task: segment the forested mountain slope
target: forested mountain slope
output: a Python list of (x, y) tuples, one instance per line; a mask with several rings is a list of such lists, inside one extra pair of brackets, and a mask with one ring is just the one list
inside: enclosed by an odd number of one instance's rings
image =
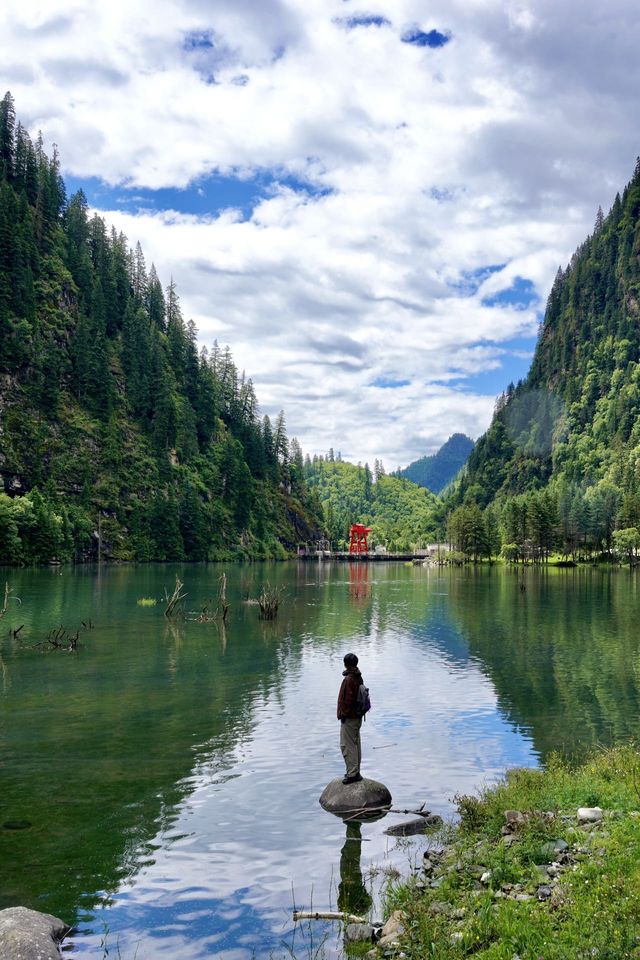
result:
[(490, 429), (478, 441), (449, 505), (495, 506), (493, 517), (502, 522), (502, 541), (514, 545), (532, 541), (536, 549), (547, 551), (555, 546), (574, 553), (578, 547), (610, 550), (617, 530), (639, 531), (640, 516), (640, 159), (631, 182), (616, 199), (606, 219), (599, 210), (594, 231), (576, 251), (566, 269), (559, 269), (549, 297), (531, 368), (525, 381), (510, 387), (498, 400)]
[(444, 512), (441, 502), (428, 490), (400, 477), (385, 475), (382, 465), (376, 460), (373, 475), (368, 464), (356, 465), (330, 457), (305, 458), (305, 475), (309, 488), (322, 504), (327, 532), (333, 548), (343, 549), (348, 543), (351, 523), (363, 523), (372, 527), (373, 532), (369, 540), (371, 546), (384, 545), (391, 551), (409, 550), (443, 536), (443, 524)]
[(434, 493), (439, 494), (455, 477), (467, 461), (470, 454), (474, 447), (474, 442), (464, 434), (456, 433), (451, 436), (435, 454), (423, 457), (411, 463), (405, 468), (398, 471), (397, 475), (429, 489)]
[(13, 563), (77, 559), (198, 560), (223, 556), (274, 556), (319, 533), (319, 507), (307, 496), (300, 447), (287, 439), (283, 414), (274, 425), (266, 417), (260, 421), (252, 382), (238, 372), (228, 349), (198, 350), (194, 323), (184, 321), (174, 283), (164, 291), (153, 266), (148, 270), (140, 246), (129, 250), (126, 238), (89, 213), (82, 192), (67, 200), (56, 154), (47, 158), (40, 138), (35, 145), (16, 119), (10, 94), (0, 102), (0, 476), (5, 492), (0, 494), (0, 562)]

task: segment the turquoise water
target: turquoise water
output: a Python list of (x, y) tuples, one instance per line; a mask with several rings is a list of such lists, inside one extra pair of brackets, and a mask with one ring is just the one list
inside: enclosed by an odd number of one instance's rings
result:
[[(394, 840), (383, 832), (398, 816), (354, 828), (323, 812), (316, 801), (327, 781), (343, 771), (334, 709), (345, 651), (358, 653), (374, 706), (363, 730), (363, 773), (386, 782), (397, 806), (451, 813), (453, 797), (491, 782), (509, 765), (535, 765), (552, 749), (580, 755), (593, 746), (637, 735), (639, 680), (638, 591), (635, 576), (625, 571), (528, 571), (524, 592), (511, 570), (434, 570), (390, 564), (346, 565), (292, 563), (277, 565), (157, 566), (5, 572), (22, 605), (12, 604), (3, 622), (0, 646), (0, 907), (21, 904), (54, 913), (77, 927), (65, 946), (70, 957), (195, 958), (311, 955), (322, 942), (329, 957), (341, 949), (331, 923), (292, 924), (292, 908), (366, 908), (394, 869), (406, 870), (428, 841)], [(231, 607), (227, 625), (194, 619), (216, 591), (224, 570)], [(266, 580), (285, 589), (277, 621), (263, 623), (252, 600)], [(185, 616), (167, 622), (160, 599), (178, 573), (186, 585)], [(59, 624), (81, 635), (75, 653), (36, 647)], [(137, 604), (143, 597), (159, 599), (155, 607)], [(7, 634), (24, 623), (17, 642)]]

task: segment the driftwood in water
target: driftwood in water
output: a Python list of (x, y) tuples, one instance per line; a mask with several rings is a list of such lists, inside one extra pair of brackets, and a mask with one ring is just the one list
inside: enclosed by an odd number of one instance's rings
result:
[[(53, 630), (50, 630), (44, 639), (38, 643), (33, 643), (29, 645), (31, 650), (65, 650), (70, 654), (78, 649), (78, 641), (80, 638), (80, 629), (73, 633), (68, 633), (66, 628), (61, 624)], [(10, 632), (14, 639), (20, 639), (18, 636), (22, 627)]]
[(223, 573), (219, 579), (220, 581), (218, 608), (221, 613), (222, 620), (226, 621), (229, 608), (229, 603), (226, 596), (226, 584), (227, 582), (225, 573)]
[(3, 605), (0, 609), (0, 620), (4, 617), (7, 611), (10, 600), (15, 600), (18, 604), (22, 604), (20, 598), (14, 595), (12, 589), (6, 581), (5, 584)]
[(353, 810), (340, 812), (339, 815), (343, 820), (346, 823), (352, 820), (362, 819), (366, 819), (378, 813), (391, 811), (388, 805), (379, 805), (377, 806), (365, 806)]
[(346, 923), (356, 923), (361, 924), (367, 922), (364, 918), (344, 912), (333, 912), (329, 911), (325, 912), (318, 911), (310, 912), (293, 910), (293, 921), (296, 922), (302, 920), (312, 919), (317, 920), (337, 920)]
[(170, 597), (165, 587), (165, 600), (167, 604), (165, 611), (165, 616), (170, 617), (172, 616), (177, 606), (187, 595), (181, 591), (184, 585), (176, 575), (176, 581), (174, 590), (172, 595)]
[[(52, 650), (59, 650), (69, 652), (76, 652), (78, 647), (81, 630), (78, 628), (75, 633), (69, 632), (62, 623), (60, 626), (50, 629), (44, 640), (33, 643), (27, 645), (27, 649)], [(22, 643), (23, 638), (18, 637), (24, 626), (24, 623), (20, 627), (10, 630), (9, 635), (12, 639)], [(82, 627), (87, 630), (95, 628), (91, 620), (87, 622), (82, 622)]]
[(73, 635), (68, 633), (65, 626), (61, 625), (57, 629), (49, 631), (45, 641), (42, 645), (48, 644), (55, 649), (65, 650), (66, 651), (76, 651), (79, 638), (79, 630)]
[(258, 603), (260, 610), (260, 619), (271, 620), (276, 618), (280, 601), (284, 592), (282, 588), (272, 587), (268, 582), (263, 585), (261, 593), (258, 599)]
[(222, 620), (223, 624), (226, 620), (230, 605), (226, 596), (226, 574), (223, 573), (219, 579), (220, 586), (219, 587), (217, 604), (213, 612), (210, 607), (211, 601), (207, 601), (202, 608), (200, 615), (196, 618), (198, 622), (206, 622)]

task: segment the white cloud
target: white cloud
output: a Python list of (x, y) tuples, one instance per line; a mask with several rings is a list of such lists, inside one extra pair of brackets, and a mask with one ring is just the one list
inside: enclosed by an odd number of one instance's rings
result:
[[(271, 412), (284, 406), (290, 427), (311, 453), (333, 447), (358, 460), (381, 456), (393, 467), (431, 450), (456, 429), (477, 435), (488, 423), (494, 400), (451, 385), (504, 362), (503, 342), (536, 329), (532, 312), (482, 306), (482, 298), (508, 288), (517, 276), (530, 279), (544, 300), (556, 269), (590, 228), (599, 202), (606, 208), (631, 171), (640, 136), (635, 94), (639, 80), (640, 13), (629, 0), (613, 0), (609, 5), (491, 0), (435, 0), (427, 14), (418, 0), (388, 0), (379, 6), (349, 4), (348, 13), (383, 14), (392, 24), (345, 29), (333, 21), (347, 10), (342, 0), (182, 0), (45, 3), (8, 1), (0, 15), (0, 81), (13, 91), (22, 120), (58, 143), (67, 172), (139, 188), (184, 187), (211, 172), (250, 174), (270, 170), (307, 179), (332, 193), (311, 197), (284, 186), (257, 207), (247, 222), (234, 212), (199, 218), (163, 213), (105, 214), (154, 260), (163, 279), (176, 278), (186, 312), (197, 321), (203, 342), (218, 336), (253, 377), (262, 406)], [(451, 41), (437, 50), (400, 42), (408, 25), (451, 33)], [(503, 263), (471, 297), (458, 286), (470, 272)], [(411, 381), (397, 390), (371, 386), (379, 378)]]

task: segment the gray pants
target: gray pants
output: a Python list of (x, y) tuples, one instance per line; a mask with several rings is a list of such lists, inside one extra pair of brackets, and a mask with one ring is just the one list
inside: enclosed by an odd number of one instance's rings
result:
[(361, 754), (361, 749), (360, 730), (362, 723), (362, 718), (356, 719), (348, 719), (340, 723), (340, 746), (346, 767), (346, 775), (350, 777), (360, 774)]

